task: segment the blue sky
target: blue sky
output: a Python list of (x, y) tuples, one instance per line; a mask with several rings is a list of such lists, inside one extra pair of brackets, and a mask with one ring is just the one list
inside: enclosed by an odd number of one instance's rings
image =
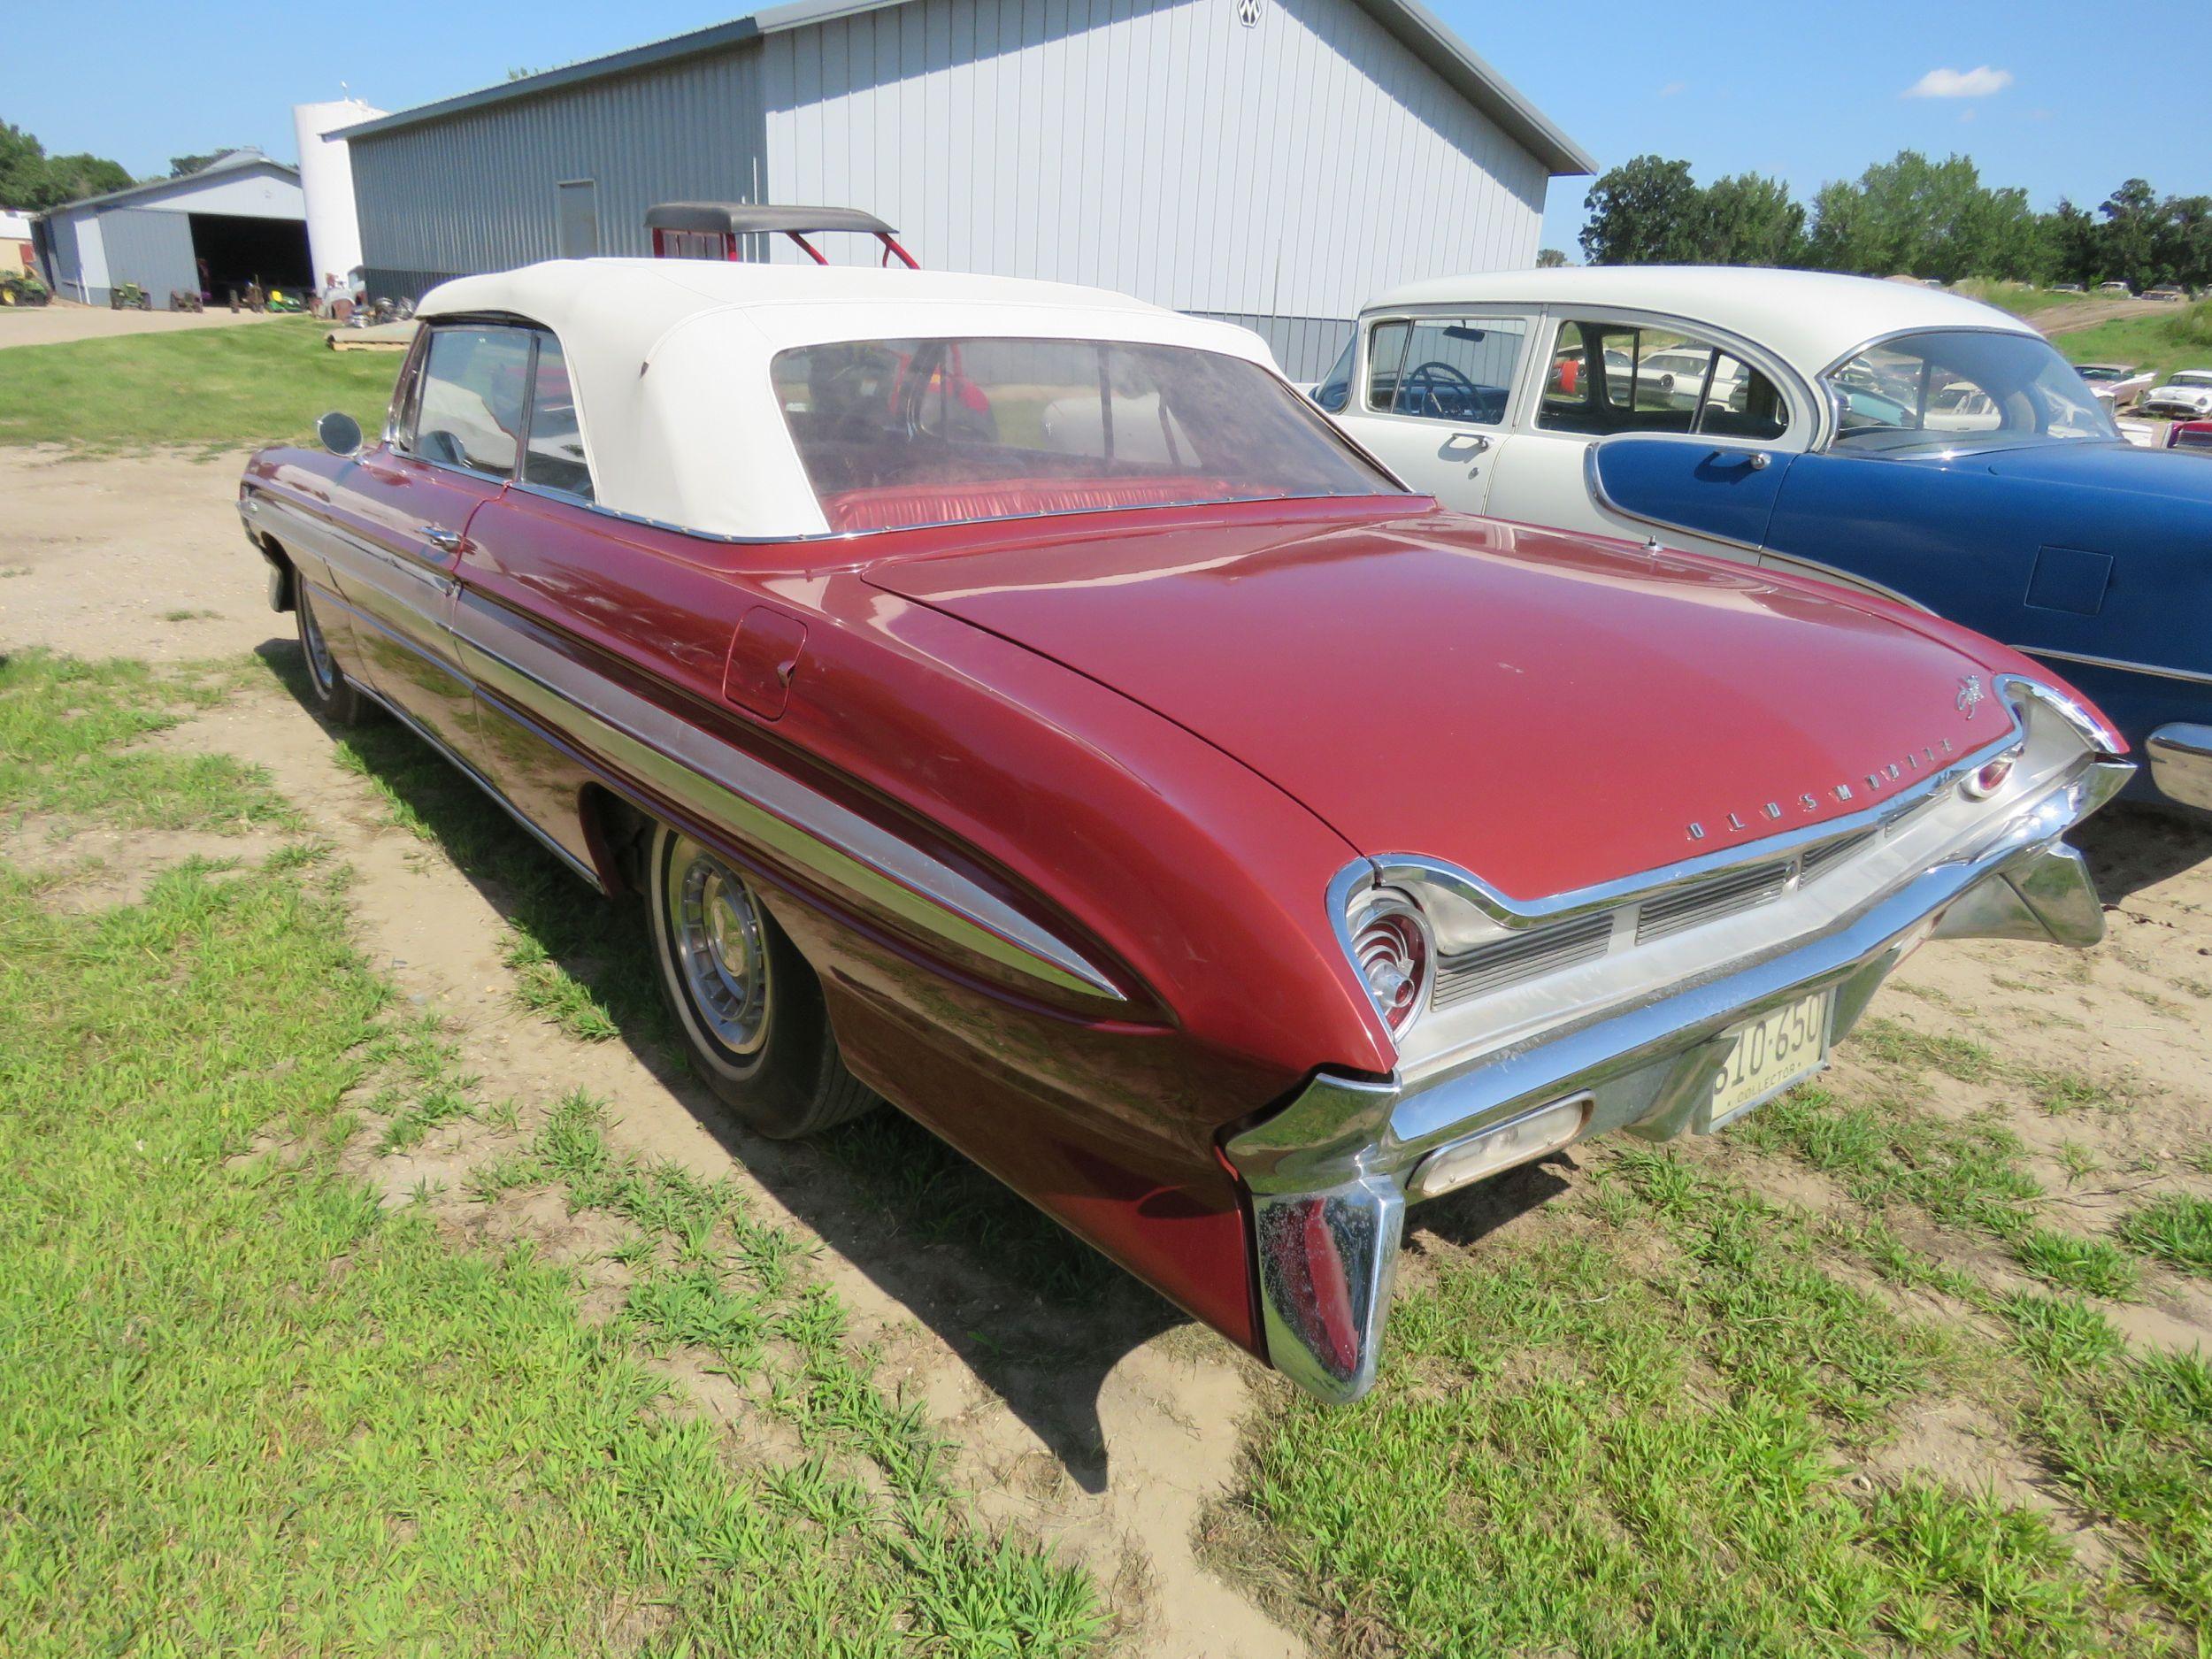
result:
[[(1747, 169), (1780, 175), (1801, 195), (1906, 147), (1973, 155), (1987, 181), (2024, 186), (2039, 207), (2067, 195), (2093, 204), (2128, 175), (2146, 176), (2162, 193), (2212, 193), (2212, 8), (2192, 3), (2168, 5), (1860, 0), (1814, 6), (1677, 0), (1667, 6), (1555, 0), (1538, 6), (1430, 0), (1447, 22), (1606, 165), (1648, 150), (1689, 160), (1701, 179)], [(37, 134), (51, 150), (108, 153), (138, 173), (164, 171), (169, 156), (248, 142), (291, 159), (290, 104), (340, 96), (340, 83), (391, 110), (503, 79), (511, 66), (541, 67), (610, 51), (743, 13), (746, 0), (680, 0), (654, 7), (609, 7), (601, 0), (387, 0), (326, 12), (327, 26), (310, 28), (298, 9), (231, 7), (190, 15), (137, 0), (103, 5), (18, 0), (0, 40), (0, 116)], [(1555, 180), (1544, 241), (1574, 252), (1586, 180)], [(1963, 78), (1955, 96), (1903, 96), (1934, 71)], [(2151, 119), (2160, 104), (2189, 111), (2178, 121)]]

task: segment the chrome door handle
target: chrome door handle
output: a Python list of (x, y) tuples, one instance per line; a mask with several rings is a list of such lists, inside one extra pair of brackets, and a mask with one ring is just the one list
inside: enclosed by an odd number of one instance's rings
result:
[(418, 534), (430, 545), (446, 552), (458, 551), (464, 541), (461, 533), (439, 526), (426, 525), (419, 526)]
[(1491, 441), (1486, 435), (1471, 433), (1455, 433), (1447, 439), (1443, 448), (1444, 453), (1456, 458), (1472, 458), (1484, 453), (1491, 447)]

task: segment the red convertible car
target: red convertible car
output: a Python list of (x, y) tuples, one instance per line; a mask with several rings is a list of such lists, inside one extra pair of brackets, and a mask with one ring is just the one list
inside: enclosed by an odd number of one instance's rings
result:
[(1817, 1068), (1904, 955), (1932, 935), (2095, 941), (2103, 920), (2080, 857), (2060, 839), (2131, 771), (2104, 720), (2035, 664), (1932, 618), (1772, 572), (1454, 514), (1405, 489), (1284, 381), (1255, 334), (1089, 289), (929, 273), (595, 258), (451, 281), (428, 296), (380, 435), (330, 417), (323, 451), (265, 449), (245, 469), (239, 505), (279, 610), (292, 609), (322, 714), (341, 724), (379, 704), (440, 749), (588, 883), (642, 897), (667, 996), (701, 1072), (745, 1123), (771, 1136), (810, 1132), (887, 1097), (1172, 1300), (1325, 1400), (1356, 1398), (1373, 1382), (1405, 1207), (1604, 1131), (1657, 1137), (1715, 1130)]

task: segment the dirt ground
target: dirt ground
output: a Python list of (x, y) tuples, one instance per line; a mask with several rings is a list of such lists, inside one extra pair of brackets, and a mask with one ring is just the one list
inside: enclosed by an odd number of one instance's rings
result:
[(2036, 314), (2030, 321), (2046, 337), (2079, 331), (2114, 319), (2151, 314), (2173, 309), (2162, 302), (2112, 296), (2087, 296), (2078, 301), (2054, 306)]
[[(369, 783), (335, 764), (328, 735), (273, 682), (173, 734), (185, 747), (230, 752), (260, 764), (358, 874), (352, 890), (363, 948), (413, 999), (449, 1009), (467, 1068), (482, 1075), (485, 1095), (543, 1099), (578, 1087), (609, 1101), (615, 1144), (740, 1181), (768, 1216), (822, 1240), (822, 1268), (866, 1339), (888, 1355), (884, 1380), (926, 1402), (987, 1512), (1060, 1541), (1090, 1564), (1136, 1624), (1144, 1653), (1231, 1659), (1304, 1653), (1304, 1641), (1201, 1563), (1195, 1538), (1208, 1505), (1233, 1486), (1241, 1423), (1274, 1387), (1223, 1343), (1184, 1323), (1141, 1330), (1110, 1363), (1011, 1374), (994, 1353), (1024, 1339), (1025, 1310), (993, 1303), (949, 1254), (916, 1247), (852, 1197), (833, 1167), (805, 1151), (710, 1131), (703, 1097), (618, 1042), (575, 1042), (519, 1007), (501, 951), (502, 893), (466, 879), (437, 849), (390, 825)], [(1974, 1036), (2021, 1063), (2092, 1074), (2133, 1095), (2133, 1110), (2019, 1121), (2051, 1192), (2069, 1192), (2060, 1140), (2085, 1144), (2109, 1172), (2110, 1194), (2081, 1198), (2093, 1210), (2206, 1138), (2212, 1041), (2212, 831), (2167, 814), (2115, 808), (2082, 833), (2111, 911), (2108, 941), (2085, 956), (2024, 945), (1939, 943), (1923, 950), (1878, 1001), (1875, 1015), (1921, 1029)], [(69, 459), (57, 453), (0, 452), (6, 534), (0, 549), (0, 650), (31, 646), (168, 661), (264, 650), (275, 661), (294, 651), (290, 619), (266, 610), (262, 565), (243, 542), (233, 508), (237, 460)], [(1971, 1484), (2016, 1480), (1975, 1423), (1930, 1421), (1894, 1454)], [(2212, 1294), (2194, 1292), (2116, 1314), (2139, 1340), (2187, 1347), (2212, 1337)], [(425, 1176), (450, 1179), (482, 1153), (462, 1124), (372, 1171), (396, 1196)], [(590, 1249), (557, 1205), (512, 1199), (486, 1227), (571, 1255)], [(720, 1379), (686, 1372), (686, 1386), (712, 1411)], [(1819, 1205), (1819, 1184), (1807, 1178), (1788, 1197)], [(188, 853), (145, 841), (138, 862)]]
[(111, 309), (56, 301), (44, 307), (0, 306), (0, 347), (50, 344), (139, 334), (175, 332), (270, 321), (272, 313), (232, 312), (226, 307), (212, 307), (201, 313)]

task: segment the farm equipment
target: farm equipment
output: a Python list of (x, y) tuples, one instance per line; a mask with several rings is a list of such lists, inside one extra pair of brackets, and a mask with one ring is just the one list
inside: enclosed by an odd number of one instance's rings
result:
[(173, 311), (199, 312), (204, 311), (204, 299), (203, 295), (196, 290), (171, 290), (169, 296), (169, 309)]
[(143, 287), (134, 282), (124, 281), (115, 284), (111, 289), (110, 305), (114, 310), (133, 309), (150, 311), (152, 308), (151, 296)]
[(35, 273), (25, 272), (0, 276), (0, 306), (43, 306), (49, 303), (51, 294)]

